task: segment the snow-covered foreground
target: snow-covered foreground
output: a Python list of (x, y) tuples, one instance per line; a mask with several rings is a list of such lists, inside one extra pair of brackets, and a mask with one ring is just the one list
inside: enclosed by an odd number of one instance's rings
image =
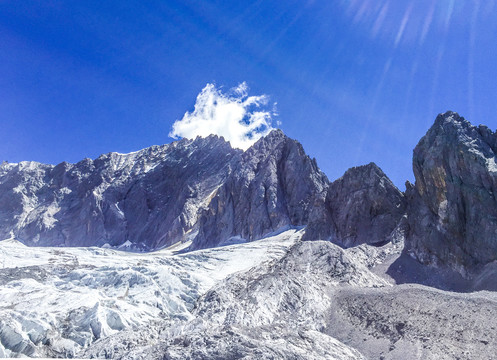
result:
[(167, 319), (189, 320), (196, 300), (219, 281), (236, 272), (249, 269), (262, 262), (282, 257), (301, 235), (291, 230), (277, 236), (256, 242), (177, 255), (168, 250), (144, 254), (129, 253), (99, 248), (67, 248), (27, 247), (15, 240), (0, 241), (0, 358), (20, 354), (31, 356), (73, 356), (96, 340), (129, 329), (135, 329)]
[(301, 242), (302, 231), (289, 230), (278, 235), (254, 242), (176, 255), (170, 249), (148, 254), (136, 254), (96, 248), (28, 248), (13, 240), (0, 241), (0, 356), (154, 359), (458, 359), (491, 359), (497, 352), (497, 295), (491, 292), (460, 294), (414, 284), (396, 285), (395, 278), (388, 275), (402, 248), (400, 243), (376, 247), (365, 245), (345, 250), (329, 242), (319, 241)]

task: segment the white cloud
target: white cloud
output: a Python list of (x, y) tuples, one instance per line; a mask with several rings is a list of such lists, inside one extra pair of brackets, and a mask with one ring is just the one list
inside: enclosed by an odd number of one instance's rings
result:
[(211, 134), (222, 136), (234, 147), (245, 150), (263, 136), (267, 135), (272, 129), (272, 116), (276, 115), (275, 104), (269, 109), (267, 95), (248, 96), (248, 85), (244, 82), (225, 94), (213, 84), (207, 84), (197, 97), (193, 112), (186, 112), (182, 119), (175, 122), (169, 135), (173, 138), (186, 137), (186, 138), (205, 137)]

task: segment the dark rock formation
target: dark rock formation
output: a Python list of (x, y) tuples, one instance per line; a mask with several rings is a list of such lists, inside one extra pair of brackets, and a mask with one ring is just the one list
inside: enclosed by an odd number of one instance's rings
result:
[(192, 247), (196, 249), (214, 246), (231, 237), (238, 236), (247, 240), (254, 240), (286, 226), (302, 226), (307, 224), (313, 208), (323, 208), (328, 181), (326, 177), (318, 168), (316, 162), (306, 155), (300, 143), (287, 137), (279, 130), (275, 130), (257, 142), (243, 154), (237, 166), (226, 181), (218, 190), (206, 210), (202, 213), (199, 233)]
[(447, 112), (438, 116), (434, 124), (414, 149), (413, 166), (416, 181), (414, 186), (408, 184), (407, 195), (409, 204), (408, 215), (410, 229), (406, 244), (406, 251), (424, 264), (447, 265), (465, 275), (470, 270), (497, 260), (497, 167), (496, 163), (497, 143), (497, 135), (484, 126), (476, 127), (454, 112)]
[(329, 186), (326, 198), (325, 212), (315, 212), (316, 216), (311, 221), (305, 235), (305, 240), (327, 239), (344, 247), (356, 246), (363, 243), (380, 245), (402, 236), (404, 223), (403, 217), (405, 213), (406, 203), (403, 195), (375, 163), (348, 169), (344, 175)]

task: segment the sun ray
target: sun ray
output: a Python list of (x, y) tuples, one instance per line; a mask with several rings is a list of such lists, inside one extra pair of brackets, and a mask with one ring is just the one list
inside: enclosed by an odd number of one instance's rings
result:
[(407, 23), (408, 23), (413, 6), (413, 4), (411, 3), (404, 14), (404, 15), (402, 19), (401, 24), (397, 33), (397, 34), (395, 41), (395, 45), (393, 46), (397, 47), (403, 35), (406, 28)]
[(445, 31), (447, 32), (450, 26), (451, 21), (454, 9), (455, 1), (456, 0), (449, 0), (448, 6), (447, 7), (447, 11), (445, 19)]
[(475, 0), (474, 5), (473, 12), (471, 18), (469, 36), (468, 66), (468, 102), (469, 112), (470, 118), (474, 118), (474, 108), (475, 110), (474, 101), (474, 64), (475, 60), (474, 58), (476, 38), (476, 28), (480, 6), (480, 0)]
[(368, 0), (364, 0), (356, 13), (353, 19), (353, 22), (356, 23), (360, 23), (367, 14), (367, 12), (370, 7), (370, 1)]
[(357, 149), (355, 156), (355, 161), (358, 161), (362, 155), (363, 151), (364, 145), (366, 141), (369, 130), (370, 125), (373, 120), (373, 114), (375, 114), (375, 110), (380, 96), (382, 92), (385, 81), (388, 73), (389, 73), (393, 60), (393, 56), (390, 56), (385, 63), (380, 79), (377, 84), (375, 89), (374, 94), (369, 107), (362, 131), (361, 137), (359, 139)]
[(435, 10), (435, 2), (432, 2), (432, 4), (424, 21), (421, 35), (419, 44), (422, 45), (424, 42), (433, 21)]
[(374, 23), (372, 30), (372, 37), (376, 37), (380, 30), (383, 24), (388, 13), (390, 2), (388, 1), (383, 4), (383, 5)]

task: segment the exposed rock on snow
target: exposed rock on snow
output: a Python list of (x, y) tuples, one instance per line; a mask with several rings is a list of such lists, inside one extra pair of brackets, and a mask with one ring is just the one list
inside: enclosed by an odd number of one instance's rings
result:
[(347, 250), (325, 241), (300, 241), (303, 231), (290, 230), (263, 240), (176, 255), (168, 250), (144, 254), (132, 254), (108, 249), (90, 248), (44, 248), (26, 247), (13, 239), (0, 242), (0, 257), (3, 268), (0, 289), (0, 349), (2, 356), (32, 356), (140, 359), (209, 359), (224, 358), (271, 359), (278, 358), (301, 359), (364, 359), (369, 358), (402, 359), (489, 359), (497, 352), (497, 323), (492, 315), (497, 309), (496, 293), (454, 294), (417, 285), (396, 285), (385, 269), (401, 252), (401, 243), (390, 243), (380, 247), (364, 244)]
[[(140, 354), (145, 358), (189, 359), (206, 358), (236, 358), (244, 356), (250, 359), (292, 358), (299, 359), (362, 359), (363, 355), (338, 340), (323, 333), (326, 315), (333, 303), (333, 290), (340, 286), (379, 287), (388, 286), (388, 282), (373, 274), (363, 265), (355, 262), (344, 250), (328, 242), (318, 241), (314, 242), (299, 242), (289, 248), (284, 256), (261, 264), (245, 272), (237, 273), (220, 282), (199, 299), (192, 313), (194, 319), (177, 323), (164, 330), (160, 341), (156, 345), (140, 346), (131, 351), (125, 358), (135, 358)], [(103, 355), (104, 348), (97, 343), (84, 354), (96, 356)]]
[(459, 294), (440, 291), (418, 285), (404, 285), (379, 289), (367, 288), (349, 288), (339, 290), (335, 295), (335, 304), (330, 310), (329, 325), (325, 332), (359, 351), (369, 359), (492, 359), (497, 349), (497, 322), (492, 315), (497, 309), (497, 296), (493, 293)]
[[(398, 256), (401, 249), (391, 244), (380, 247), (365, 246), (344, 250), (328, 242), (299, 242), (287, 249), (286, 255), (256, 266), (247, 271), (233, 274), (220, 282), (199, 298), (192, 312), (192, 319), (166, 324), (152, 342), (133, 342), (133, 335), (118, 334), (94, 343), (83, 355), (96, 357), (105, 355), (130, 359), (218, 359), (225, 358), (270, 359), (279, 358), (302, 359), (420, 359), (491, 359), (497, 349), (497, 323), (491, 315), (497, 308), (497, 297), (494, 293), (456, 294), (417, 285), (392, 286), (383, 272), (383, 263), (390, 256)], [(127, 350), (112, 351), (122, 343), (126, 344)]]
[(361, 360), (365, 359), (360, 353), (337, 340), (318, 331), (303, 329), (299, 331), (288, 330), (285, 325), (279, 325), (244, 328), (226, 326), (222, 328), (216, 328), (216, 331), (209, 330), (203, 333), (188, 334), (174, 340), (177, 345), (168, 346), (164, 351), (163, 359), (247, 359), (262, 359), (266, 360), (273, 359), (307, 359), (318, 360), (322, 359), (339, 360)]

